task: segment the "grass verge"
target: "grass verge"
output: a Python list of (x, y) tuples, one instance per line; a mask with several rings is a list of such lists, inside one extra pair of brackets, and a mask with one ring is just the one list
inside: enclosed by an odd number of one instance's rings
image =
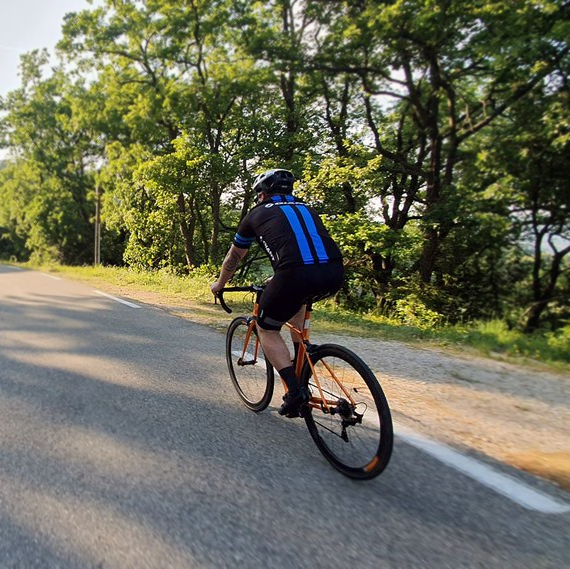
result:
[[(360, 314), (340, 309), (330, 302), (317, 305), (314, 312), (313, 329), (317, 332), (398, 341), (464, 351), (466, 347), (474, 354), (515, 361), (520, 364), (546, 364), (560, 371), (570, 371), (570, 331), (568, 327), (555, 334), (543, 334), (525, 335), (515, 330), (509, 330), (503, 321), (482, 322), (465, 325), (434, 327), (409, 326), (386, 317), (369, 314)], [(225, 328), (231, 317), (215, 304), (208, 285), (216, 278), (209, 274), (198, 271), (188, 277), (181, 277), (165, 271), (139, 271), (127, 268), (109, 267), (70, 267), (52, 265), (39, 267), (29, 267), (90, 284), (105, 291), (157, 305), (177, 315), (221, 329)], [(252, 295), (236, 294), (227, 299), (236, 314), (247, 312), (251, 307)]]

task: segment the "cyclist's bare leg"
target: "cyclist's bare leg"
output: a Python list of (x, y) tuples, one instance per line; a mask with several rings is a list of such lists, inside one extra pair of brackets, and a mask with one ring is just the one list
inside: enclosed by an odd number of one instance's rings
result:
[[(298, 312), (289, 320), (289, 324), (290, 324), (295, 328), (302, 331), (304, 326), (304, 322), (306, 310), (306, 305), (302, 305)], [(294, 348), (295, 351), (293, 365), (295, 365), (299, 348), (299, 338), (296, 332), (295, 333), (291, 328), (290, 333)]]
[[(290, 324), (299, 330), (302, 330), (304, 325), (304, 319), (305, 315), (306, 305), (303, 305), (299, 310), (289, 321)], [(290, 330), (291, 338), (293, 342), (298, 341), (298, 335), (292, 330)]]
[(276, 370), (280, 370), (287, 367), (291, 366), (291, 356), (288, 348), (279, 331), (267, 330), (258, 327), (259, 338), (266, 357)]
[(306, 403), (310, 399), (310, 394), (306, 388), (301, 388), (293, 366), (291, 362), (291, 356), (287, 346), (279, 331), (275, 331), (265, 330), (258, 326), (258, 331), (262, 347), (266, 356), (269, 361), (277, 370), (287, 387), (287, 392), (283, 399), (283, 403), (278, 411), (280, 415), (285, 415), (289, 417), (296, 417), (300, 416), (299, 411), (300, 407)]
[(299, 409), (310, 399), (310, 393), (306, 388), (302, 388), (299, 384), (299, 380), (292, 365), (290, 352), (286, 344), (279, 331), (275, 331), (265, 330), (258, 326), (258, 332), (262, 347), (266, 356), (269, 361), (277, 370), (279, 374), (287, 386), (287, 393), (283, 398), (284, 402), (278, 410), (279, 414), (289, 417), (296, 417), (300, 416)]
[[(291, 355), (289, 349), (286, 344), (279, 331), (266, 330), (258, 326), (258, 331), (262, 347), (267, 358), (276, 370), (280, 370), (291, 365)], [(305, 304), (299, 310), (288, 322), (298, 329), (302, 329), (304, 324)], [(291, 330), (291, 337), (293, 341), (298, 339), (294, 332)]]

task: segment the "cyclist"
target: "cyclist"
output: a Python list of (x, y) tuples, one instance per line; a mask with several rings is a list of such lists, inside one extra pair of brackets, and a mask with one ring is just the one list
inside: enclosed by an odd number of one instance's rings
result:
[[(261, 297), (257, 322), (260, 341), (267, 358), (286, 383), (288, 390), (278, 414), (296, 417), (300, 407), (308, 402), (310, 396), (307, 388), (300, 386), (291, 358), (289, 350), (280, 332), (286, 321), (301, 329), (305, 305), (310, 298), (331, 296), (341, 288), (343, 274), (342, 254), (327, 231), (315, 210), (293, 195), (294, 176), (287, 169), (272, 169), (257, 175), (253, 187), (257, 194), (257, 203), (242, 221), (224, 260), (217, 282), (210, 286), (214, 294), (220, 291), (231, 278), (255, 239), (265, 251), (270, 259), (274, 273)], [(294, 346), (296, 358), (299, 347), (295, 342)]]

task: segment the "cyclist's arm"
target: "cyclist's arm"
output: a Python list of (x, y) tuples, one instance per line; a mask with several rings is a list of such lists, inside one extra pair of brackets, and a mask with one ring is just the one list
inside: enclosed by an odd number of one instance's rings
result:
[(211, 285), (212, 292), (219, 292), (232, 277), (239, 265), (241, 261), (248, 253), (248, 249), (235, 246), (237, 245), (232, 244), (226, 255), (217, 281)]

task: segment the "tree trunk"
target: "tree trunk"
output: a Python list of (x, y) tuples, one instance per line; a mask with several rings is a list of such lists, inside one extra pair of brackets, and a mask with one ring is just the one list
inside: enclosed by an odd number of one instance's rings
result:
[(189, 216), (189, 223), (187, 223), (187, 213), (185, 199), (183, 193), (180, 193), (177, 200), (177, 203), (179, 215), (179, 227), (184, 241), (185, 253), (188, 268), (194, 267), (195, 250), (193, 241), (196, 223), (194, 216)]
[(563, 271), (562, 264), (564, 257), (570, 253), (570, 247), (563, 250), (558, 251), (553, 255), (551, 265), (548, 274), (548, 280), (543, 291), (540, 280), (540, 273), (538, 269), (534, 271), (533, 278), (533, 290), (534, 302), (525, 314), (526, 319), (525, 324), (523, 329), (525, 333), (530, 333), (539, 328), (541, 316), (555, 296), (557, 282)]
[(432, 276), (440, 244), (438, 230), (431, 228), (425, 231), (424, 238), (425, 239), (418, 265), (420, 277), (423, 283), (429, 284)]
[(530, 307), (526, 313), (526, 319), (524, 327), (524, 333), (531, 333), (538, 329), (540, 324), (540, 320), (542, 315), (544, 311), (547, 307), (549, 303), (549, 299), (545, 299), (535, 303)]
[(215, 182), (212, 191), (212, 202), (211, 206), (212, 214), (212, 223), (211, 240), (209, 258), (216, 263), (219, 261), (219, 238), (220, 216), (220, 207), (221, 193), (218, 182)]
[(371, 257), (375, 280), (377, 284), (376, 290), (374, 292), (378, 308), (383, 309), (386, 304), (386, 296), (390, 289), (393, 273), (396, 265), (393, 257), (377, 254), (372, 254)]

